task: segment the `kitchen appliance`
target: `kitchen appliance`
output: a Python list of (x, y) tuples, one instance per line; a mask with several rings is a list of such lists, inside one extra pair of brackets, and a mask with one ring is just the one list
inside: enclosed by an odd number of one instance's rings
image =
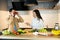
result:
[(29, 10), (29, 7), (25, 5), (24, 4), (24, 0), (17, 0), (19, 1), (15, 0), (12, 0), (12, 4), (13, 8), (20, 11), (21, 10)]
[(19, 1), (15, 0), (13, 1), (12, 2), (12, 7), (15, 9), (20, 11), (21, 10), (31, 10), (37, 8), (43, 8), (52, 9), (56, 6), (59, 1), (60, 0), (17, 0)]
[(54, 29), (56, 30), (60, 30), (59, 23), (55, 23), (55, 25)]
[(34, 9), (35, 8), (40, 9), (38, 8), (47, 9), (54, 9), (58, 3), (60, 1), (58, 0), (37, 0), (38, 4), (39, 5), (34, 6), (30, 6), (30, 9)]
[(24, 5), (24, 2), (12, 2), (12, 5), (14, 9), (19, 10), (29, 10), (29, 7)]
[(24, 0), (25, 3), (24, 4), (28, 6), (31, 6), (38, 5), (38, 4), (37, 0)]

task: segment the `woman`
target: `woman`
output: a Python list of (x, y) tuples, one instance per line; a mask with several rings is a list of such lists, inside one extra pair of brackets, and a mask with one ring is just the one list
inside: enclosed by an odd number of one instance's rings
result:
[(32, 24), (26, 23), (26, 24), (31, 26), (33, 30), (34, 29), (42, 29), (44, 27), (43, 20), (40, 14), (39, 9), (38, 11), (37, 9), (33, 11), (33, 17), (34, 17), (31, 23)]
[(9, 27), (8, 30), (13, 33), (16, 34), (18, 29), (19, 29), (19, 25), (18, 24), (19, 22), (23, 22), (23, 20), (21, 16), (19, 16), (18, 11), (17, 13), (15, 9), (10, 9), (9, 12), (10, 14), (8, 19), (9, 23)]

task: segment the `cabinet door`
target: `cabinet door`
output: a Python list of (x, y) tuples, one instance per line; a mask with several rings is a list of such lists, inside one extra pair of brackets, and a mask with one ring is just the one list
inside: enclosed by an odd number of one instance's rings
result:
[(7, 10), (7, 0), (0, 0), (0, 10), (5, 11)]

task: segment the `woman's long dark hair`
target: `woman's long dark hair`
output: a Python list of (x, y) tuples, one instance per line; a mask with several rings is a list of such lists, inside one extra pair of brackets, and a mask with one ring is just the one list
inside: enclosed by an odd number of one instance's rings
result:
[(39, 11), (40, 10), (35, 9), (35, 10), (32, 11), (35, 12), (38, 19), (42, 19), (43, 20)]

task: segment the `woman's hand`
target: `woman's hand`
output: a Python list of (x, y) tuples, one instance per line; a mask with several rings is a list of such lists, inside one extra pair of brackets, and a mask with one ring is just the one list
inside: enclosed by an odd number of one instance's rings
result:
[(30, 23), (26, 22), (25, 25), (26, 23), (29, 27), (30, 25)]

